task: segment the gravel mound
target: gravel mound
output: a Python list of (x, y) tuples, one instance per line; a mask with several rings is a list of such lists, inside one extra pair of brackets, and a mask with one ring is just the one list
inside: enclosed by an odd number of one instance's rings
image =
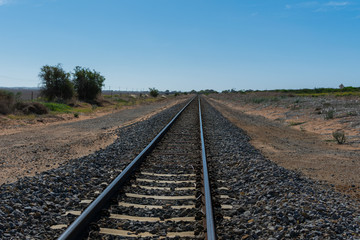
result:
[(87, 206), (79, 202), (82, 200), (95, 198), (120, 172), (148, 143), (175, 114), (179, 111), (183, 104), (178, 104), (156, 115), (145, 121), (139, 122), (124, 128), (120, 128), (116, 132), (119, 137), (113, 144), (106, 148), (85, 157), (71, 160), (60, 166), (59, 168), (40, 173), (33, 177), (25, 177), (11, 184), (3, 184), (0, 188), (0, 239), (53, 239), (61, 234), (64, 230), (54, 230), (50, 228), (53, 225), (71, 223), (76, 217), (71, 214), (64, 216), (66, 211), (83, 209)]
[[(263, 157), (249, 142), (249, 138), (243, 131), (232, 124), (208, 104), (204, 102), (203, 112), (204, 130), (208, 160), (214, 198), (214, 208), (217, 230), (220, 239), (360, 239), (360, 203), (334, 191), (328, 186), (319, 184), (296, 173), (283, 168)], [(224, 205), (231, 205), (230, 209), (224, 209)], [(225, 194), (228, 198), (220, 197)]]

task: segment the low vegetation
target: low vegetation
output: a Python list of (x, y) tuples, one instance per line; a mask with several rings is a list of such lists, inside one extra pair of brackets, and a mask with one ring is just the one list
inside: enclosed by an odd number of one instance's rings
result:
[(6, 114), (10, 114), (16, 112), (27, 115), (32, 114), (37, 114), (39, 115), (48, 113), (48, 109), (42, 104), (37, 102), (24, 102), (20, 101), (20, 94), (15, 94), (11, 92), (3, 90), (0, 90), (0, 113), (6, 115)]
[(323, 88), (305, 89), (285, 90), (284, 89), (278, 90), (274, 90), (275, 92), (288, 93), (295, 94), (299, 96), (311, 96), (315, 97), (320, 96), (326, 96), (328, 95), (341, 96), (360, 95), (360, 87), (344, 87), (342, 86), (338, 88)]
[(268, 97), (255, 97), (251, 99), (251, 102), (257, 104), (259, 104), (265, 102), (274, 102), (279, 101), (279, 98), (275, 96), (270, 96)]
[(275, 93), (282, 94), (290, 97), (294, 97), (298, 96), (303, 97), (310, 97), (333, 96), (337, 97), (356, 96), (360, 96), (360, 87), (356, 87), (348, 86), (350, 87), (345, 87), (342, 85), (340, 85), (339, 88), (318, 88), (310, 89), (306, 88), (302, 89), (287, 89), (265, 90), (240, 90), (236, 91), (235, 89), (225, 90), (221, 92), (224, 93), (244, 93), (242, 94), (250, 93), (254, 93), (258, 92), (265, 93), (270, 93), (268, 94)]
[(13, 112), (14, 107), (15, 103), (15, 98), (13, 93), (4, 90), (0, 90), (0, 113), (3, 114), (8, 114), (12, 112)]
[(335, 111), (331, 109), (332, 110), (329, 110), (325, 111), (325, 116), (323, 117), (327, 120), (332, 119), (334, 119), (334, 117)]
[(69, 105), (63, 103), (49, 102), (45, 102), (43, 103), (49, 110), (49, 111), (57, 113), (70, 113), (74, 111), (74, 108), (69, 106)]
[(159, 95), (159, 91), (155, 88), (149, 88), (149, 92), (150, 96), (155, 97), (155, 98)]
[(333, 132), (332, 135), (339, 145), (340, 144), (346, 143), (344, 142), (346, 141), (345, 132), (343, 130), (337, 130)]
[(35, 114), (39, 115), (46, 114), (49, 112), (48, 108), (43, 104), (38, 102), (18, 102), (16, 105), (16, 109), (21, 111), (23, 114), (27, 115), (31, 114)]

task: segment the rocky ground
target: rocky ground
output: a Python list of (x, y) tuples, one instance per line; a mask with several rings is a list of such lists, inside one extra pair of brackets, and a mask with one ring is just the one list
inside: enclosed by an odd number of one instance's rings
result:
[[(360, 202), (341, 194), (326, 186), (309, 179), (293, 171), (286, 169), (267, 159), (249, 143), (249, 138), (243, 131), (232, 124), (217, 111), (205, 104), (203, 115), (205, 130), (205, 135), (209, 167), (214, 191), (214, 209), (219, 239), (360, 239)], [(231, 205), (230, 209), (226, 210), (222, 209), (220, 205)], [(229, 198), (219, 197), (226, 194)]]
[[(267, 158), (285, 168), (297, 171), (313, 179), (326, 182), (339, 191), (350, 195), (356, 198), (360, 198), (360, 177), (359, 173), (360, 165), (360, 147), (359, 142), (360, 132), (360, 116), (359, 99), (355, 97), (347, 98), (323, 97), (315, 98), (271, 95), (247, 94), (213, 94), (208, 97), (209, 102), (229, 120), (237, 126), (243, 129), (251, 137), (250, 143), (261, 151)], [(347, 138), (345, 144), (337, 144), (332, 136), (332, 132), (340, 128), (345, 131)], [(335, 110), (334, 119), (326, 119), (328, 108)]]

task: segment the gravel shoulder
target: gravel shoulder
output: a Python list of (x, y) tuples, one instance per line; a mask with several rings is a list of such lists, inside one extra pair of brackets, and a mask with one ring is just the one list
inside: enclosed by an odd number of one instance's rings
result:
[(359, 239), (360, 235), (359, 225), (360, 221), (359, 201), (335, 191), (330, 187), (312, 180), (295, 171), (286, 169), (263, 156), (260, 151), (254, 148), (249, 142), (250, 138), (243, 130), (230, 123), (223, 115), (208, 105), (207, 101), (202, 101), (205, 144), (207, 151), (207, 158), (212, 191), (215, 220), (215, 224), (217, 228), (218, 239), (244, 239), (248, 240), (261, 239)]
[(148, 119), (156, 114), (181, 102), (185, 101), (188, 97), (179, 97), (175, 99), (166, 99), (149, 104), (134, 107), (121, 110), (116, 112), (105, 114), (91, 118), (56, 123), (29, 125), (4, 131), (0, 135), (0, 184), (13, 182), (22, 177), (27, 176), (33, 176), (37, 173), (51, 169), (56, 168), (67, 160), (85, 156), (105, 148), (114, 142), (118, 136), (115, 133), (115, 129)]
[(324, 136), (317, 133), (306, 131), (302, 131), (292, 127), (283, 122), (264, 117), (259, 114), (248, 114), (246, 111), (246, 105), (217, 96), (216, 98), (210, 97), (206, 98), (209, 102), (215, 108), (234, 124), (245, 131), (251, 138), (250, 143), (262, 152), (263, 155), (280, 166), (297, 171), (315, 180), (330, 184), (337, 190), (358, 199), (360, 198), (360, 176), (358, 170), (360, 167), (360, 149), (356, 144), (348, 145), (339, 145), (333, 142), (324, 141)]

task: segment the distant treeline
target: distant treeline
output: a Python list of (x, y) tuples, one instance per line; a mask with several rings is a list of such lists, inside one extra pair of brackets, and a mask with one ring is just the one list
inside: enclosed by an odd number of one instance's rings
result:
[(348, 86), (350, 87), (330, 88), (318, 88), (310, 89), (306, 88), (300, 89), (285, 89), (265, 90), (250, 90), (252, 89), (246, 90), (240, 90), (236, 91), (235, 89), (225, 90), (221, 92), (224, 93), (242, 93), (263, 92), (273, 92), (277, 93), (298, 94), (317, 94), (338, 93), (356, 93), (360, 92), (360, 87), (354, 87)]
[(285, 93), (304, 94), (308, 94), (327, 93), (348, 92), (360, 92), (360, 87), (353, 87), (349, 86), (351, 87), (335, 88), (322, 88), (306, 89), (308, 88), (300, 89), (284, 89), (272, 90), (269, 92), (280, 92)]

